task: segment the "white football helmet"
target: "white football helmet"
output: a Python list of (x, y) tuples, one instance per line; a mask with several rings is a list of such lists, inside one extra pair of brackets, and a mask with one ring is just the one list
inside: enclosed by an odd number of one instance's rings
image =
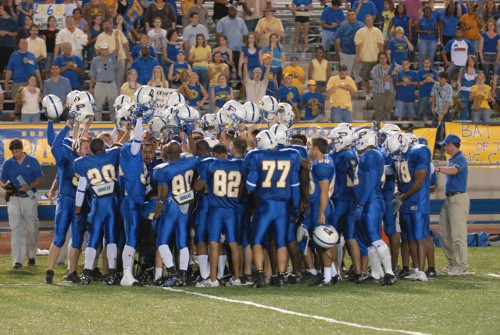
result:
[(396, 157), (408, 151), (410, 147), (410, 144), (407, 137), (403, 133), (399, 132), (392, 132), (394, 133), (390, 134), (385, 143), (385, 147), (388, 152), (391, 156)]
[(76, 96), (80, 91), (76, 90), (74, 90), (69, 93), (68, 94), (66, 98), (66, 107), (67, 105), (68, 109), (72, 109), (71, 108), (74, 102), (74, 100)]
[(156, 116), (151, 119), (148, 124), (150, 133), (153, 138), (157, 140), (161, 140), (163, 138), (167, 138), (168, 136), (167, 120), (161, 117)]
[(92, 102), (86, 101), (82, 102), (74, 103), (69, 113), (69, 115), (70, 119), (74, 119), (79, 122), (81, 123), (86, 122), (87, 119), (90, 119), (94, 117), (94, 108), (91, 103)]
[(209, 130), (217, 130), (219, 125), (216, 114), (206, 114), (202, 116), (201, 120), (201, 124), (202, 128), (204, 131)]
[(379, 143), (382, 144), (386, 141), (390, 134), (396, 132), (401, 132), (400, 127), (395, 124), (390, 123), (386, 123), (379, 131)]
[(113, 106), (115, 109), (115, 111), (118, 111), (123, 106), (132, 104), (132, 101), (130, 97), (126, 95), (119, 95), (115, 100)]
[(297, 242), (301, 242), (305, 239), (309, 239), (309, 234), (304, 224), (300, 224), (302, 225), (297, 226), (296, 233)]
[(131, 124), (133, 117), (132, 113), (131, 112), (132, 104), (128, 104), (121, 106), (121, 107), (116, 113), (116, 117), (115, 124), (118, 130), (124, 131), (127, 126)]
[(232, 121), (231, 124), (233, 125), (237, 125), (241, 123), (245, 123), (246, 121), (246, 112), (242, 104), (237, 101), (233, 100), (230, 100), (225, 103), (221, 108)]
[(171, 114), (165, 119), (167, 123), (166, 126), (166, 127), (168, 130), (168, 137), (172, 138), (171, 137), (179, 134), (181, 130), (181, 126), (179, 125), (178, 120), (175, 114)]
[(261, 115), (260, 110), (258, 105), (250, 101), (248, 101), (243, 104), (243, 107), (246, 113), (245, 123), (252, 123), (254, 124), (259, 122), (261, 117)]
[(284, 145), (288, 145), (289, 143), (288, 128), (285, 126), (281, 124), (274, 124), (269, 130), (270, 132), (274, 134), (277, 142), (277, 144)]
[(409, 132), (408, 132), (404, 134), (404, 135), (408, 142), (410, 146), (417, 145), (419, 144), (419, 140), (418, 139), (413, 133)]
[(49, 119), (55, 119), (61, 116), (63, 112), (63, 106), (61, 100), (56, 95), (50, 94), (43, 98), (42, 103), (43, 109), (47, 115)]
[(276, 99), (274, 97), (266, 95), (260, 100), (259, 105), (261, 112), (262, 117), (268, 122), (271, 122), (277, 114), (278, 112), (278, 103)]
[(279, 119), (279, 123), (285, 126), (285, 127), (289, 128), (293, 125), (295, 116), (292, 106), (288, 103), (279, 103), (278, 106), (279, 106), (278, 111)]
[(174, 112), (176, 118), (179, 125), (183, 125), (191, 123), (196, 123), (199, 119), (200, 118), (198, 110), (194, 109), (194, 108), (184, 104), (180, 104), (175, 107)]
[(229, 118), (226, 111), (221, 108), (216, 114), (217, 119), (220, 131), (226, 128), (228, 124), (229, 125), (232, 124), (232, 119)]
[(339, 241), (339, 236), (336, 230), (333, 226), (329, 225), (319, 225), (314, 229), (313, 236), (313, 241), (321, 248), (328, 249), (336, 245)]
[(93, 95), (91, 94), (87, 91), (81, 91), (77, 93), (74, 98), (74, 103), (86, 102), (90, 102), (94, 107), (95, 105), (95, 101)]
[(217, 139), (210, 137), (205, 137), (204, 139), (209, 145), (210, 149), (212, 149), (216, 144), (220, 144), (220, 143)]
[(185, 101), (185, 97), (182, 94), (175, 92), (168, 97), (167, 102), (167, 106), (172, 107), (172, 106), (176, 106), (180, 104), (184, 104), (186, 100)]
[(355, 136), (354, 132), (347, 127), (335, 127), (330, 133), (333, 143), (335, 152), (338, 152), (343, 149), (343, 148), (352, 146), (352, 145), (355, 140), (356, 136)]
[(372, 130), (368, 129), (362, 129), (357, 132), (357, 136), (356, 147), (357, 151), (360, 151), (370, 146), (372, 146), (376, 147), (377, 145), (377, 139), (376, 135)]
[(268, 150), (276, 148), (277, 144), (277, 141), (274, 134), (271, 131), (267, 130), (263, 130), (257, 134), (255, 142), (256, 142), (256, 147), (259, 149), (264, 150)]
[(155, 117), (157, 116), (167, 119), (168, 116), (175, 113), (175, 107), (171, 106), (173, 107), (168, 107), (164, 109), (162, 108), (155, 109), (152, 116)]
[(134, 98), (135, 102), (141, 107), (145, 108), (146, 109), (152, 109), (156, 106), (155, 93), (154, 88), (146, 85), (141, 87), (135, 92)]

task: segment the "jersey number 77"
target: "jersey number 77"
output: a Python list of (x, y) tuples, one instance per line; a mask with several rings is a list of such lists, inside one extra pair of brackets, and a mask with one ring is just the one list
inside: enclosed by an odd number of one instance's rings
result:
[(286, 188), (286, 182), (291, 166), (291, 162), (288, 160), (280, 160), (276, 161), (272, 160), (266, 160), (262, 162), (262, 169), (267, 172), (265, 180), (261, 183), (263, 188), (269, 188), (273, 187), (272, 182), (274, 174), (276, 170), (282, 171), (281, 175), (279, 179), (276, 183), (275, 187), (280, 188)]

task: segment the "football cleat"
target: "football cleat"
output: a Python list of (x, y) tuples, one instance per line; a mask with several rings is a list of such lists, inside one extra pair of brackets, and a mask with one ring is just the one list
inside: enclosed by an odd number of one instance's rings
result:
[(241, 286), (242, 284), (241, 280), (239, 279), (234, 279), (232, 276), (226, 284), (226, 286), (232, 286), (230, 287), (237, 286)]
[(42, 103), (44, 113), (46, 113), (48, 118), (53, 119), (55, 119), (61, 116), (63, 112), (63, 106), (61, 100), (56, 96), (52, 94), (49, 94), (43, 98)]
[(396, 277), (394, 275), (386, 273), (383, 279), (382, 286), (393, 285), (396, 281)]
[(381, 280), (379, 279), (374, 278), (373, 276), (369, 275), (362, 279), (361, 282), (363, 284), (381, 284)]
[(316, 281), (310, 284), (309, 285), (309, 286), (314, 287), (314, 286), (319, 287), (324, 287), (331, 286), (333, 285), (332, 280), (331, 280), (327, 282), (325, 281), (323, 276), (319, 276), (316, 280)]
[(80, 283), (81, 279), (78, 275), (76, 271), (71, 272), (73, 273), (68, 273), (64, 276), (64, 280), (68, 282), (76, 283)]
[(427, 269), (425, 272), (427, 277), (430, 278), (435, 278), (437, 277), (437, 273), (435, 269)]
[(252, 286), (254, 284), (254, 280), (252, 276), (250, 275), (244, 275), (241, 280), (242, 285)]
[(213, 288), (218, 287), (220, 286), (219, 281), (216, 281), (212, 282), (209, 278), (207, 279), (202, 281), (196, 284), (196, 287), (199, 288)]
[(90, 285), (90, 284), (92, 280), (92, 270), (86, 269), (84, 269), (81, 278), (80, 284), (83, 285)]
[(48, 284), (53, 284), (54, 272), (53, 270), (47, 270), (45, 277), (45, 283)]
[(139, 282), (134, 277), (131, 273), (128, 273), (128, 274), (124, 272), (124, 274), (120, 282), (120, 285), (123, 286), (127, 287), (134, 286), (140, 286)]
[(425, 272), (423, 271), (418, 271), (415, 276), (415, 281), (428, 281), (428, 279)]
[(106, 284), (111, 285), (120, 285), (120, 279), (116, 271), (116, 269), (110, 269), (109, 272), (109, 277), (106, 283)]
[(266, 277), (264, 272), (262, 271), (258, 271), (257, 275), (257, 279), (254, 283), (253, 286), (257, 288), (261, 288), (266, 286), (267, 285), (266, 281)]

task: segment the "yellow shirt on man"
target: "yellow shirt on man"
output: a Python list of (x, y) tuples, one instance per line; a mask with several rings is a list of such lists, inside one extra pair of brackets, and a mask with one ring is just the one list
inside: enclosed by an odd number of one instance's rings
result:
[[(352, 111), (352, 98), (351, 93), (348, 89), (342, 88), (338, 88), (334, 93), (330, 95), (330, 99), (331, 107), (338, 107)], [(337, 75), (330, 78), (327, 83), (326, 92), (330, 89), (335, 86), (343, 84), (350, 86), (354, 89), (354, 93), (357, 91), (357, 87), (354, 81), (349, 75), (345, 79), (341, 79), (339, 75)]]

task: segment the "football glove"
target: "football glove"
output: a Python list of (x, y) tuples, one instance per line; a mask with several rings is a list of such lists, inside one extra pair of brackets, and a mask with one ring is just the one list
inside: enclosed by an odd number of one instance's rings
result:
[(364, 211), (364, 205), (362, 204), (358, 204), (356, 208), (355, 216), (356, 222), (359, 222), (361, 219), (362, 215)]
[(194, 128), (194, 125), (191, 123), (187, 123), (184, 125), (184, 129), (183, 129), (187, 136), (191, 136)]
[(403, 203), (403, 202), (401, 199), (401, 193), (399, 192), (395, 192), (393, 195), (393, 199), (391, 202), (391, 203), (393, 206), (393, 212), (392, 210), (393, 215), (396, 215), (400, 209)]
[(86, 226), (86, 223), (84, 219), (84, 216), (80, 213), (81, 214), (76, 214), (76, 222), (78, 226), (78, 227), (83, 228), (87, 227)]
[(291, 220), (293, 224), (298, 225), (299, 225), (301, 221), (300, 214), (300, 209), (296, 208), (293, 208), (292, 211), (291, 216)]

